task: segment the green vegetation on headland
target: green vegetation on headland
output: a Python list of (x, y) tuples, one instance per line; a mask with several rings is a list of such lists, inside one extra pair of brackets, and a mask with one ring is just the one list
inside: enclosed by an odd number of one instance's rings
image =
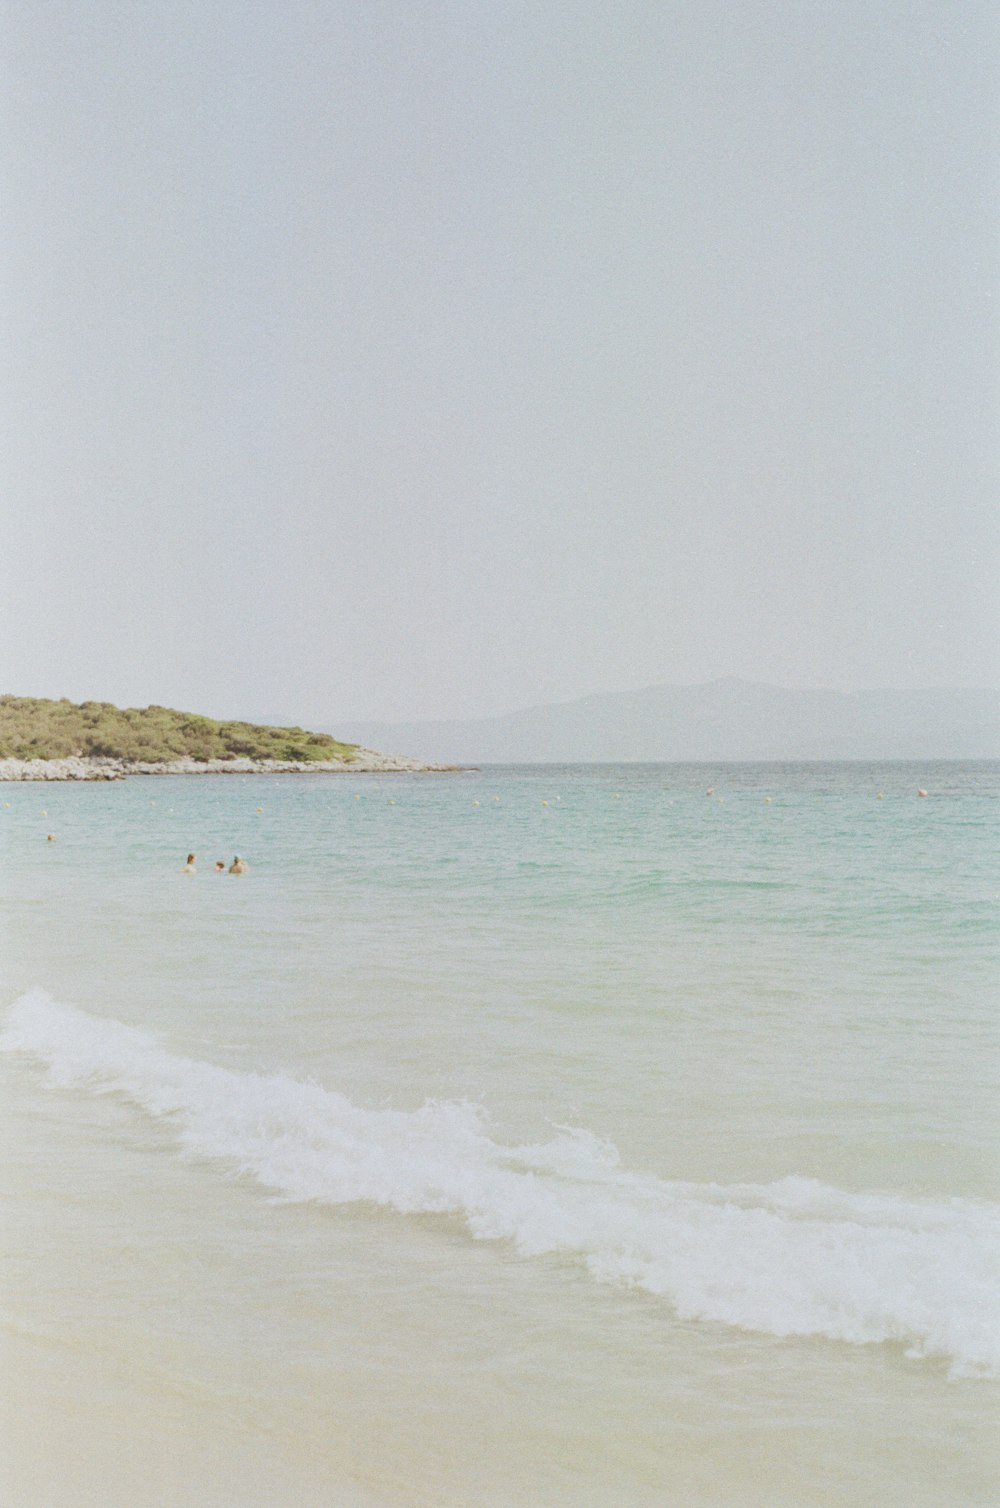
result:
[(188, 758), (198, 762), (239, 758), (307, 762), (352, 760), (357, 746), (340, 742), (326, 734), (309, 732), (297, 727), (284, 728), (217, 720), (154, 705), (141, 709), (120, 709), (109, 703), (89, 701), (76, 705), (66, 699), (51, 700), (4, 695), (0, 697), (0, 758), (53, 760), (72, 757), (117, 759), (127, 761), (158, 763)]

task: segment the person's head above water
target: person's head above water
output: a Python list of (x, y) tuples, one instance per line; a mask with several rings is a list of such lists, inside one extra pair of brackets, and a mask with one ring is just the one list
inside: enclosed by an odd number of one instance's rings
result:
[(225, 865), (224, 861), (216, 861), (215, 866), (214, 864), (215, 871), (220, 872), (225, 869)]

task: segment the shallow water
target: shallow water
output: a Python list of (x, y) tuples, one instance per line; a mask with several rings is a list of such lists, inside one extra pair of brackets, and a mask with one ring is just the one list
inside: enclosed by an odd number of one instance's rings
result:
[[(144, 778), (113, 785), (4, 787), (2, 1030), (8, 1256), (2, 1339), (17, 1386), (8, 1397), (5, 1502), (199, 1504), (996, 1504), (1000, 1480), (994, 1448), (1000, 1352), (996, 985), (999, 765), (505, 767), (452, 776)], [(211, 872), (237, 850), (253, 867), (245, 877)], [(197, 875), (179, 873), (189, 848), (199, 852)]]

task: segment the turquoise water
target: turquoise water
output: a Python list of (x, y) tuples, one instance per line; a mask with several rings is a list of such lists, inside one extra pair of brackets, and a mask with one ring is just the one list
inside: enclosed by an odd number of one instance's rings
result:
[[(1000, 1493), (992, 1442), (999, 1370), (997, 1131), (998, 764), (508, 767), (447, 776), (148, 778), (107, 785), (4, 786), (1, 993), (11, 1247), (5, 1305), (10, 1360), (30, 1382), (8, 1418), (10, 1436), (29, 1440), (35, 1418), (64, 1414), (63, 1450), (13, 1450), (8, 1500), (21, 1503), (710, 1504), (996, 1503)], [(252, 865), (245, 877), (212, 872), (237, 851)]]

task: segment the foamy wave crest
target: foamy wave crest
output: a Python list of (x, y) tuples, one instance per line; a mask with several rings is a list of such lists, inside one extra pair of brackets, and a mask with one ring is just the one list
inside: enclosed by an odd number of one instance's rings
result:
[(14, 1003), (0, 1035), (0, 1048), (26, 1052), (46, 1063), (52, 1084), (126, 1096), (154, 1117), (168, 1117), (183, 1147), (197, 1156), (223, 1160), (289, 1200), (334, 1203), (369, 1201), (406, 1213), (435, 1211), (460, 1217), (476, 1238), (509, 1241), (524, 1255), (575, 1254), (597, 1279), (635, 1285), (664, 1298), (681, 1318), (710, 1320), (778, 1336), (822, 1336), (853, 1343), (902, 1342), (911, 1356), (946, 1356), (954, 1373), (1000, 1375), (1000, 1207), (968, 1200), (921, 1201), (876, 1194), (855, 1195), (793, 1176), (767, 1185), (723, 1185), (670, 1182), (622, 1169), (615, 1148), (584, 1131), (566, 1129), (544, 1144), (507, 1147), (491, 1139), (483, 1111), (465, 1104), (429, 1103), (414, 1113), (363, 1110), (338, 1093), (284, 1076), (240, 1073), (170, 1054), (148, 1033), (56, 1003), (36, 989)]

